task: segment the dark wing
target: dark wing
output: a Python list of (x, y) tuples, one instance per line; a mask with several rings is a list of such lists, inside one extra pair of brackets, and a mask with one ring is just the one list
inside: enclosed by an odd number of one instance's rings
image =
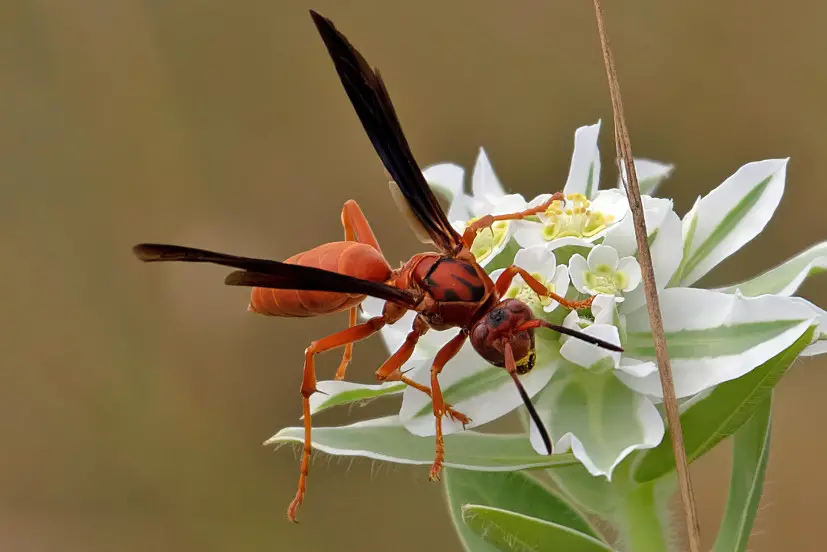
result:
[(455, 256), (462, 248), (462, 238), (453, 228), (426, 181), (411, 151), (384, 83), (378, 71), (374, 71), (363, 57), (335, 27), (331, 21), (311, 10), (311, 16), (327, 48), (344, 87), (375, 149), (389, 173), (401, 190), (411, 209), (434, 243), (444, 253)]
[(139, 244), (132, 249), (140, 260), (147, 262), (189, 262), (217, 264), (243, 270), (229, 274), (225, 281), (226, 285), (233, 285), (296, 290), (325, 291), (367, 295), (409, 307), (414, 307), (418, 303), (413, 295), (401, 289), (378, 282), (374, 282), (316, 268), (266, 260), (242, 257), (182, 246), (162, 244)]

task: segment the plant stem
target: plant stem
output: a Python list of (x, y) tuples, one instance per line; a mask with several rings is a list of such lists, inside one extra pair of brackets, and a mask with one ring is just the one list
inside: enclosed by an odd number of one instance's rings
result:
[(700, 532), (680, 422), (680, 416), (675, 393), (670, 361), (668, 355), (652, 262), (649, 248), (643, 208), (623, 108), (615, 66), (605, 26), (600, 0), (594, 0), (595, 11), (613, 108), (616, 146), (618, 161), (624, 163), (627, 177), (624, 182), (633, 219), (638, 247), (638, 255), (656, 354), (669, 430), (671, 435), (680, 492), (687, 529), (690, 552), (700, 552)]
[(658, 509), (658, 504), (655, 498), (655, 491), (653, 482), (637, 487), (628, 494), (624, 502), (623, 517), (621, 524), (626, 545), (626, 549), (631, 552), (668, 552), (668, 546)]

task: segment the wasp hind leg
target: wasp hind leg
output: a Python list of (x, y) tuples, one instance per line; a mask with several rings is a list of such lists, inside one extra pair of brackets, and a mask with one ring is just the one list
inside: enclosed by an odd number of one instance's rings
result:
[(311, 343), (305, 351), (305, 359), (303, 379), (301, 389), (305, 431), (299, 481), (296, 494), (288, 509), (287, 515), (290, 520), (295, 522), (298, 509), (302, 502), (306, 491), (306, 482), (309, 470), (309, 462), (312, 451), (311, 438), (312, 426), (309, 397), (316, 392), (315, 355), (319, 353), (364, 339), (379, 331), (387, 323), (384, 315), (372, 318), (363, 324), (354, 326)]
[[(358, 203), (353, 200), (349, 200), (344, 203), (341, 215), (341, 220), (345, 233), (345, 241), (353, 241), (369, 245), (381, 253), (378, 241)], [(345, 378), (347, 368), (353, 357), (353, 343), (348, 343), (344, 349), (343, 356), (335, 375), (335, 380), (341, 380)], [(356, 327), (358, 307), (352, 307), (349, 311), (349, 321), (348, 328)]]

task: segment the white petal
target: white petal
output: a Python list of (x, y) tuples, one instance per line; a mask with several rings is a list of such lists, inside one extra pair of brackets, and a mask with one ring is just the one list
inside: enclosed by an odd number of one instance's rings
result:
[(543, 236), (543, 224), (537, 222), (527, 221), (519, 221), (516, 225), (514, 236), (515, 239), (521, 247), (528, 248), (528, 247), (545, 245), (548, 243)]
[[(614, 468), (627, 456), (635, 450), (651, 448), (659, 444), (664, 434), (664, 425), (654, 405), (645, 397), (636, 394), (624, 386), (609, 371), (598, 374), (576, 369), (566, 371), (566, 377), (561, 377), (562, 369), (535, 401), (537, 410), (552, 438), (554, 453), (561, 452), (569, 448), (592, 475), (611, 478)], [(537, 428), (532, 424), (530, 430), (531, 444), (540, 453), (544, 448)]]
[[(683, 255), (682, 238), (682, 227), (681, 222), (676, 213), (670, 210), (667, 214), (650, 244), (650, 250), (655, 276), (656, 287), (659, 291), (666, 287), (679, 267)], [(633, 290), (624, 294), (624, 303), (619, 309), (621, 313), (631, 312), (645, 304), (645, 290), (643, 285), (639, 285)]]
[(441, 163), (426, 167), (422, 172), (426, 180), (432, 187), (436, 187), (446, 192), (449, 198), (452, 198), (463, 192), (464, 174), (464, 169), (459, 165), (452, 163)]
[(787, 159), (774, 159), (746, 164), (700, 201), (693, 210), (693, 217), (685, 222), (685, 234), (691, 238), (684, 261), (680, 285), (688, 286), (695, 282), (719, 263), (751, 240), (763, 230), (777, 208), (784, 191)]
[(616, 306), (620, 301), (620, 299), (612, 295), (604, 294), (597, 294), (594, 299), (591, 306), (591, 310), (594, 317), (594, 322), (600, 324), (613, 324), (616, 313)]
[[(486, 363), (474, 350), (470, 344), (466, 344), (457, 355), (445, 367), (439, 378), (444, 400), (458, 411), (472, 419), (467, 429), (484, 424), (503, 416), (521, 405), (522, 401), (511, 378), (505, 370)], [(407, 429), (416, 435), (434, 435), (435, 431), (431, 400), (425, 393), (409, 387), (404, 393), (400, 417)], [(532, 396), (545, 386), (554, 373), (559, 357), (538, 339), (537, 348), (537, 362), (533, 370), (520, 378), (527, 393)], [(407, 376), (417, 382), (430, 387), (431, 358), (419, 363)], [(443, 421), (443, 429), (446, 435), (463, 429), (461, 424), (445, 417)]]
[(575, 131), (574, 146), (569, 173), (564, 189), (564, 194), (581, 194), (590, 199), (598, 192), (600, 171), (600, 158), (598, 144), (598, 140), (601, 121), (593, 125), (580, 127)]
[[(642, 195), (653, 195), (662, 181), (670, 176), (674, 169), (674, 165), (646, 159), (636, 158), (634, 161), (635, 170), (638, 180), (639, 190)], [(622, 190), (626, 190), (622, 180), (626, 178), (625, 163), (621, 163), (621, 177), (618, 182), (618, 188)]]
[[(767, 295), (751, 298), (694, 288), (667, 288), (660, 293), (660, 302), (673, 372), (676, 393), (679, 398), (689, 396), (707, 388), (743, 375), (792, 345), (820, 316), (812, 304), (800, 299)], [(655, 358), (647, 310), (642, 307), (626, 315), (625, 356), (647, 361)], [(636, 391), (655, 397), (663, 397), (657, 373), (644, 378), (631, 378), (618, 371), (618, 377)]]
[(569, 275), (572, 283), (580, 293), (590, 294), (585, 284), (584, 273), (589, 270), (588, 261), (579, 254), (574, 254), (569, 261)]
[(619, 370), (625, 372), (631, 376), (641, 378), (657, 372), (658, 368), (656, 363), (651, 361), (642, 361), (628, 357), (624, 357), (617, 368)]
[[(634, 227), (633, 218), (630, 213), (620, 222), (614, 225), (606, 234), (603, 245), (614, 247), (621, 257), (634, 256), (637, 252), (637, 244)], [(669, 213), (673, 213), (672, 208), (673, 204), (671, 200), (642, 196), (642, 202), (644, 209), (644, 217), (647, 229), (647, 234), (650, 238), (660, 227)]]
[(593, 211), (598, 211), (613, 217), (612, 226), (621, 222), (629, 211), (628, 201), (625, 195), (618, 190), (613, 189), (599, 191), (592, 200), (590, 208)]
[(827, 242), (822, 242), (802, 252), (774, 268), (760, 275), (745, 282), (718, 289), (718, 291), (733, 292), (737, 289), (746, 296), (755, 296), (765, 294), (769, 294), (789, 296), (796, 292), (799, 287), (807, 277), (827, 270)]
[[(598, 363), (602, 369), (616, 368), (620, 362), (621, 353), (605, 349), (570, 336), (562, 346), (560, 350), (560, 355), (570, 362), (588, 369), (597, 368)], [(594, 324), (580, 331), (585, 334), (619, 346), (620, 342), (618, 329), (614, 325), (604, 324)]]
[(527, 208), (527, 203), (521, 194), (508, 194), (498, 198), (490, 214), (505, 214), (518, 212)]
[[(554, 288), (554, 292), (561, 297), (566, 297), (569, 287), (569, 281), (568, 267), (565, 265), (558, 265), (555, 270), (554, 276), (552, 280)], [(552, 312), (559, 304), (557, 301), (552, 300), (548, 305), (544, 306), (544, 312)]]
[(589, 269), (594, 270), (604, 264), (613, 270), (617, 269), (619, 258), (617, 251), (611, 247), (603, 245), (596, 245), (589, 253), (587, 261)]
[(553, 253), (550, 252), (546, 246), (535, 246), (522, 249), (515, 255), (514, 264), (526, 270), (530, 273), (536, 272), (543, 274), (553, 275), (556, 264), (556, 259)]
[(475, 198), (488, 202), (492, 205), (496, 203), (498, 199), (506, 194), (496, 175), (484, 149), (480, 148), (479, 153), (474, 168), (472, 176), (472, 193)]
[(641, 270), (637, 260), (633, 257), (625, 257), (618, 262), (617, 268), (617, 272), (627, 275), (628, 280), (626, 285), (623, 289), (624, 292), (629, 292), (635, 289), (640, 284), (641, 278)]

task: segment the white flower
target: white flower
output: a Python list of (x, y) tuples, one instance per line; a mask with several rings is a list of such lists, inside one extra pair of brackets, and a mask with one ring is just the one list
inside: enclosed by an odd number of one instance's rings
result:
[(571, 257), (569, 264), (569, 270), (573, 285), (582, 293), (590, 295), (605, 294), (618, 296), (636, 289), (641, 280), (640, 268), (636, 258), (629, 256), (621, 259), (614, 248), (606, 245), (598, 245), (589, 251), (588, 260), (578, 253)]
[[(557, 265), (555, 255), (545, 246), (537, 246), (521, 250), (516, 255), (513, 264), (526, 270), (550, 291), (562, 297), (567, 295), (569, 287), (569, 272), (566, 265)], [(546, 313), (553, 311), (560, 304), (555, 300), (549, 297), (540, 297), (525, 283), (521, 276), (517, 275), (502, 298), (516, 298), (533, 307), (539, 308)], [(505, 269), (498, 269), (490, 274), (493, 281), (497, 281)]]
[[(545, 244), (560, 239), (575, 238), (593, 242), (604, 237), (610, 228), (622, 221), (628, 212), (628, 202), (624, 194), (617, 190), (598, 191), (594, 198), (590, 199), (581, 194), (567, 194), (565, 205), (560, 201), (554, 201), (545, 212), (538, 214), (539, 222), (529, 221), (520, 221), (514, 237), (522, 247), (528, 247)], [(552, 195), (546, 194), (537, 197), (528, 204), (529, 207), (539, 206), (546, 202)]]

